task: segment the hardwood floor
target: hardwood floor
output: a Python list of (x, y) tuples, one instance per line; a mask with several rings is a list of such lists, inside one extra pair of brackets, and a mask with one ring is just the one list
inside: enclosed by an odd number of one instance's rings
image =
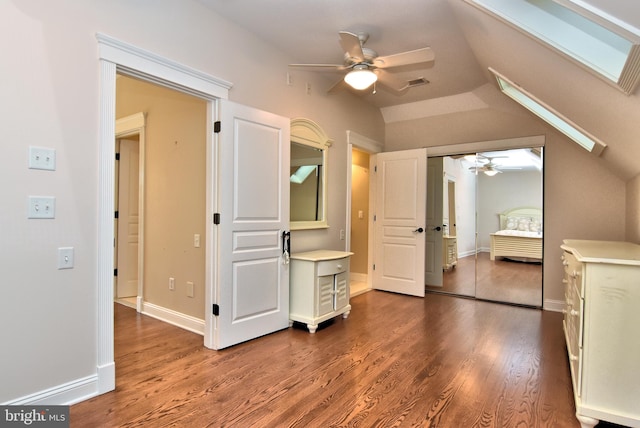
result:
[(490, 261), (489, 252), (480, 252), (477, 257), (471, 256), (458, 259), (457, 266), (443, 273), (443, 287), (438, 287), (426, 285), (425, 290), (458, 295), (476, 297), (480, 299), (538, 307), (542, 307), (542, 263), (527, 263), (498, 258), (494, 261)]
[(432, 294), (423, 299), (376, 291), (353, 297), (351, 316), (345, 320), (339, 317), (312, 336), (303, 328), (291, 328), (220, 351), (204, 349), (202, 337), (137, 313), (132, 309), (116, 304), (115, 313), (116, 390), (72, 406), (70, 418), (72, 427), (371, 427), (580, 427), (574, 416), (571, 385), (562, 329), (562, 314)]

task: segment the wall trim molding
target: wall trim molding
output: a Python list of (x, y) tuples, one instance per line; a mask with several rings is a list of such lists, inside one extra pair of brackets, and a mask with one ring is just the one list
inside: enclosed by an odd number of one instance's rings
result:
[(92, 375), (81, 378), (16, 399), (8, 402), (2, 403), (4, 405), (71, 405), (95, 396), (98, 390), (98, 375)]
[[(205, 99), (211, 103), (221, 99), (228, 99), (228, 93), (232, 84), (171, 60), (103, 34), (97, 33), (98, 58), (100, 66), (99, 85), (99, 104), (98, 181), (97, 197), (98, 203), (97, 221), (96, 310), (97, 336), (96, 341), (97, 350), (96, 373), (99, 377), (94, 395), (102, 394), (115, 389), (113, 283), (114, 255), (113, 251), (114, 229), (113, 215), (114, 207), (115, 131), (116, 75), (120, 73), (132, 76)], [(208, 276), (214, 268), (209, 260), (207, 268)], [(207, 163), (207, 175), (211, 177), (209, 157)], [(210, 293), (211, 287), (206, 287), (206, 293)], [(206, 192), (211, 192), (210, 183)], [(213, 327), (207, 324), (205, 330)], [(208, 110), (216, 108), (209, 105)], [(208, 295), (206, 301), (210, 300)]]
[(147, 302), (143, 302), (141, 313), (181, 328), (192, 332), (204, 336), (204, 331), (205, 321), (201, 319), (194, 317), (160, 306)]

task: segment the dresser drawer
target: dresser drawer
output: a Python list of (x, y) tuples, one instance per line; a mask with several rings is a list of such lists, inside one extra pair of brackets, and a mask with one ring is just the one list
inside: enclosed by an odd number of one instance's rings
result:
[(348, 258), (342, 258), (340, 259), (330, 260), (317, 262), (317, 275), (320, 276), (334, 275), (340, 273), (348, 271), (349, 266), (349, 262)]
[(564, 252), (562, 259), (565, 272), (565, 276), (567, 280), (573, 283), (576, 287), (579, 294), (581, 298), (584, 298), (584, 291), (582, 277), (582, 269), (583, 267), (581, 262), (577, 260), (573, 254), (568, 252)]

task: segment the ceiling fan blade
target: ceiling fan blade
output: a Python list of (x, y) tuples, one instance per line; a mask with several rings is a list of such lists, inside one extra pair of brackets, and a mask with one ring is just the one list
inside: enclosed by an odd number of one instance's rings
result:
[(429, 67), (433, 66), (435, 62), (435, 55), (431, 48), (427, 47), (419, 49), (391, 55), (378, 57), (374, 61), (374, 65), (380, 68), (387, 68), (424, 63)]
[(381, 69), (377, 69), (373, 71), (378, 77), (378, 83), (382, 84), (387, 87), (398, 92), (401, 92), (407, 89), (409, 86), (408, 82), (398, 78), (392, 74)]
[(360, 40), (358, 35), (348, 32), (343, 31), (339, 32), (340, 38), (340, 44), (345, 53), (348, 54), (352, 61), (356, 63), (363, 62), (365, 58)]

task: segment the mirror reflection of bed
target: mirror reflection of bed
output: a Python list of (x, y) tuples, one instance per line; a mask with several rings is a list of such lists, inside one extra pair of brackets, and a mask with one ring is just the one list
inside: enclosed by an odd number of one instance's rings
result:
[[(441, 286), (426, 285), (426, 291), (473, 297), (480, 299), (536, 307), (542, 307), (542, 242), (543, 238), (542, 197), (542, 148), (532, 148), (488, 152), (444, 157), (443, 208), (443, 277)], [(501, 169), (499, 173), (485, 174), (483, 166), (489, 162), (490, 169)], [(525, 165), (528, 158), (531, 165)], [(507, 160), (512, 157), (520, 160)]]

